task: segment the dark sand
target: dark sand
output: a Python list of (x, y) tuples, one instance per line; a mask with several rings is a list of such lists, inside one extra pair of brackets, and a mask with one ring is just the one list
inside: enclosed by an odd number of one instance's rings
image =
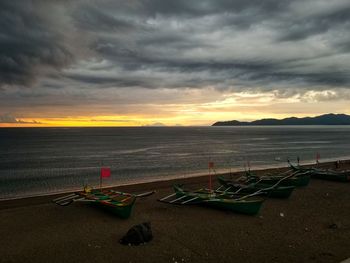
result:
[[(40, 197), (0, 202), (0, 262), (339, 262), (350, 257), (350, 183), (331, 182), (313, 179), (308, 187), (296, 189), (288, 200), (278, 199), (267, 199), (258, 216), (247, 216), (195, 206), (176, 206), (155, 201), (171, 192), (170, 186), (173, 182), (160, 182), (117, 188), (121, 190), (136, 191), (158, 190), (155, 195), (137, 200), (131, 219), (124, 220), (83, 203), (76, 203), (66, 207), (61, 207), (50, 202), (53, 197)], [(155, 240), (146, 245), (131, 247), (120, 245), (118, 241), (132, 225), (139, 223), (150, 220)], [(206, 178), (200, 177), (185, 180), (190, 187), (206, 184)]]

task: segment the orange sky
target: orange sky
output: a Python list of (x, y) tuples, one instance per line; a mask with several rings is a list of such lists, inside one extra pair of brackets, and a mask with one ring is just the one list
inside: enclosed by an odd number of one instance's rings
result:
[(149, 126), (147, 125), (185, 126), (210, 125), (217, 121), (234, 120), (239, 120), (248, 121), (265, 118), (275, 118), (279, 119), (294, 116), (298, 117), (311, 116), (315, 116), (326, 113), (350, 113), (347, 101), (339, 101), (337, 104), (332, 101), (324, 101), (318, 102), (311, 99), (301, 99), (297, 96), (293, 98), (275, 98), (272, 93), (233, 93), (231, 94), (222, 95), (213, 101), (209, 102), (166, 104), (147, 104), (137, 105), (143, 109), (142, 111), (132, 111), (121, 114), (114, 114), (104, 110), (103, 115), (94, 115), (85, 107), (71, 109), (77, 111), (76, 116), (72, 110), (70, 116), (66, 116), (64, 111), (61, 116), (57, 116), (58, 109), (54, 108), (43, 111), (37, 110), (31, 113), (30, 110), (16, 118), (17, 123), (0, 123), (0, 127), (56, 127), (60, 126), (65, 127), (80, 126), (84, 127), (103, 126)]

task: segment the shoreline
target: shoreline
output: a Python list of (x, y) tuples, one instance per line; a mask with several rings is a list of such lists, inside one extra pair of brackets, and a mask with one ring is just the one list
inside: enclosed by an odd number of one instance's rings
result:
[[(208, 175), (203, 176), (120, 186), (119, 191), (138, 192), (156, 190), (154, 195), (137, 199), (131, 218), (125, 220), (84, 203), (76, 203), (64, 207), (53, 204), (52, 199), (61, 194), (4, 201), (0, 201), (0, 233), (5, 243), (0, 248), (1, 262), (36, 262), (74, 262), (91, 261), (92, 257), (96, 263), (115, 262), (125, 263), (134, 262), (180, 262), (224, 262), (231, 263), (233, 258), (235, 262), (330, 262), (338, 263), (349, 257), (350, 237), (350, 184), (312, 179), (309, 186), (295, 189), (289, 199), (266, 199), (259, 214), (255, 216), (249, 216), (192, 205), (187, 206), (171, 205), (156, 201), (172, 192), (171, 184), (176, 183), (185, 183), (187, 188), (195, 188), (208, 184)], [(154, 239), (146, 245), (133, 247), (120, 245), (118, 241), (133, 225), (150, 221)], [(259, 175), (272, 171), (282, 171), (289, 168), (271, 168), (255, 171)], [(345, 169), (350, 169), (350, 161), (346, 160), (340, 165)], [(322, 163), (321, 167), (332, 167), (333, 163)], [(231, 176), (238, 176), (243, 172), (235, 172)], [(213, 183), (217, 175), (213, 175)]]
[[(198, 173), (193, 173), (181, 175), (159, 176), (145, 178), (141, 179), (127, 180), (121, 182), (117, 184), (109, 185), (102, 187), (103, 189), (126, 188), (124, 189), (132, 188), (139, 185), (146, 185), (169, 183), (176, 182), (180, 180), (189, 180), (197, 178), (203, 179), (208, 177), (208, 173), (196, 172)], [(19, 200), (35, 198), (53, 197), (59, 195), (74, 193), (74, 192), (81, 191), (82, 187), (80, 188), (72, 189), (49, 193), (28, 195), (24, 196), (5, 198), (0, 198), (0, 209), (2, 202), (9, 202)], [(284, 162), (282, 163), (277, 163), (274, 165), (256, 165), (251, 167), (251, 171), (258, 172), (270, 171), (271, 170), (286, 169), (290, 166)], [(218, 169), (218, 173), (212, 174), (213, 177), (229, 175), (232, 174), (243, 173), (245, 170), (241, 168), (233, 168), (228, 171), (225, 169)], [(343, 156), (336, 158), (331, 158), (323, 159), (324, 162), (320, 163), (321, 167), (323, 165), (327, 166), (334, 162), (338, 160), (344, 163), (350, 163), (350, 156)], [(300, 165), (307, 167), (315, 165), (315, 161), (305, 161)]]
[[(175, 176), (170, 178), (160, 177), (159, 180), (141, 181), (110, 186), (101, 187), (104, 189), (117, 189), (120, 191), (130, 192), (151, 191), (159, 189), (165, 189), (170, 187), (174, 184), (183, 183), (187, 185), (204, 184), (208, 184), (208, 174), (192, 174), (194, 175), (185, 177)], [(81, 188), (76, 190), (64, 191), (56, 193), (50, 193), (42, 195), (37, 195), (6, 199), (0, 199), (0, 210), (9, 208), (35, 204), (46, 202), (63, 195), (67, 195), (82, 190)], [(282, 172), (288, 170), (289, 166), (278, 166), (276, 167), (267, 167), (259, 169), (251, 169), (251, 171), (260, 174), (271, 172), (281, 171)], [(246, 170), (239, 169), (228, 172), (218, 173), (212, 174), (212, 180), (215, 186), (217, 176), (226, 176), (237, 177), (243, 174)], [(333, 165), (334, 161), (319, 163), (320, 167)], [(301, 167), (310, 167), (315, 165), (315, 163), (303, 163)], [(345, 164), (350, 164), (350, 159), (342, 159), (341, 162)]]

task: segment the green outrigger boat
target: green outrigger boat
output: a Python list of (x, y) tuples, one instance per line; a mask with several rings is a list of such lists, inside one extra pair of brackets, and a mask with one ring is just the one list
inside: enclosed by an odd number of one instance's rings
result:
[(290, 167), (295, 171), (302, 173), (309, 173), (312, 178), (322, 179), (332, 181), (346, 182), (350, 182), (350, 172), (349, 170), (341, 171), (329, 170), (317, 168), (308, 168), (297, 166), (295, 166), (290, 163), (289, 162)]
[(154, 193), (154, 191), (136, 195), (127, 193), (110, 190), (84, 189), (84, 191), (74, 193), (69, 195), (54, 199), (53, 202), (59, 205), (64, 206), (68, 205), (74, 202), (87, 202), (102, 208), (114, 214), (123, 219), (129, 218), (132, 212), (137, 197), (144, 197), (150, 195)]
[(129, 218), (132, 212), (136, 199), (136, 197), (130, 194), (122, 193), (116, 193), (97, 190), (92, 190), (90, 193), (80, 192), (78, 194), (83, 197), (87, 200), (92, 201), (91, 203), (96, 205), (116, 215), (121, 218)]
[[(220, 193), (216, 193), (207, 189), (201, 189), (196, 191), (192, 191), (184, 190), (180, 185), (174, 185), (174, 189), (175, 193), (161, 199), (159, 201), (168, 203), (173, 204), (199, 204), (212, 207), (218, 209), (224, 210), (250, 215), (254, 215), (258, 213), (265, 199), (256, 196), (250, 195), (251, 196), (233, 195)], [(175, 199), (169, 201), (169, 198), (175, 198)]]
[[(246, 172), (246, 183), (251, 183), (258, 182), (264, 184), (271, 185), (275, 184), (280, 181), (279, 185), (284, 186), (293, 186), (297, 187), (306, 186), (309, 184), (310, 180), (310, 173), (308, 172), (292, 171), (288, 171), (283, 173), (277, 174), (269, 174), (269, 173), (262, 176), (258, 176), (249, 171), (250, 172)], [(289, 177), (284, 180), (281, 180), (286, 177)]]
[[(229, 191), (235, 193), (246, 194), (250, 194), (255, 193), (261, 189), (260, 195), (262, 195), (273, 198), (288, 198), (292, 193), (295, 188), (296, 187), (292, 185), (288, 185), (284, 186), (277, 183), (274, 187), (270, 184), (259, 182), (248, 183), (246, 184), (238, 183), (232, 180), (219, 176), (218, 180), (221, 185), (226, 188), (223, 192), (227, 192)], [(282, 179), (281, 183), (284, 181)], [(220, 186), (219, 190), (222, 188)]]

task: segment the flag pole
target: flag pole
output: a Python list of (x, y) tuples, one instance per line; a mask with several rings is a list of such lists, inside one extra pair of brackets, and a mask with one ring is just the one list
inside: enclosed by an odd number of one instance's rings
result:
[(209, 181), (209, 188), (211, 192), (212, 189), (212, 180), (211, 175), (210, 162), (208, 164)]
[(210, 159), (210, 158), (209, 156), (208, 166), (209, 182), (209, 189), (212, 190), (212, 176), (211, 171), (213, 168), (214, 164)]

